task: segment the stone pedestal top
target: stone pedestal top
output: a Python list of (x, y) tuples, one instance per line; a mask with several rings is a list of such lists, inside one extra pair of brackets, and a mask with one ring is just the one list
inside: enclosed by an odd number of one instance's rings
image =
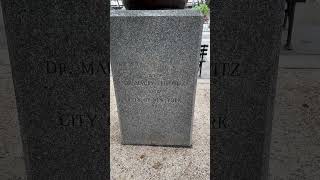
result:
[(201, 13), (195, 10), (187, 9), (178, 9), (176, 10), (112, 10), (111, 13), (111, 17), (114, 16), (122, 16), (126, 17), (135, 16), (142, 16), (140, 17), (149, 16), (202, 16)]

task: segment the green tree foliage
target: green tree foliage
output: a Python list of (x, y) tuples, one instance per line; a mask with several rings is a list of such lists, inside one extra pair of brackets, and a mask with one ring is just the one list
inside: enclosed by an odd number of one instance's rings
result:
[(200, 12), (205, 16), (208, 16), (209, 14), (209, 9), (208, 5), (204, 3), (201, 3), (197, 5), (192, 8)]

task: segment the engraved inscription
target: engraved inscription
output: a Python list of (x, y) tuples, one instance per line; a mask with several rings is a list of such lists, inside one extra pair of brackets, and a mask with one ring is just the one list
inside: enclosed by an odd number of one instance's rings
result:
[(148, 98), (132, 97), (130, 97), (126, 99), (128, 102), (145, 103), (159, 104), (162, 103), (180, 103), (183, 101), (179, 98), (173, 97), (156, 97), (150, 98), (146, 97)]
[(213, 117), (213, 127), (216, 129), (224, 129), (228, 127), (226, 121), (227, 117), (226, 119), (226, 116), (221, 116), (217, 117)]
[(139, 79), (135, 79), (133, 80), (123, 80), (122, 83), (127, 86), (186, 86), (187, 84), (187, 82), (183, 82), (175, 80), (157, 80)]
[(211, 66), (211, 72), (214, 77), (219, 76), (232, 76), (230, 77), (240, 76), (240, 68), (241, 68), (239, 63), (213, 63)]
[(103, 74), (107, 74), (109, 73), (108, 69), (109, 70), (108, 66), (100, 62), (98, 63), (94, 63), (92, 62), (88, 63), (82, 62), (81, 65), (81, 69), (83, 74), (90, 74), (92, 75), (96, 73), (102, 72)]
[[(175, 97), (171, 92), (176, 90), (180, 87), (185, 87), (191, 85), (192, 81), (183, 80), (172, 78), (171, 74), (177, 71), (181, 71), (176, 66), (170, 65), (163, 63), (153, 63), (149, 64), (137, 62), (115, 62), (113, 65), (120, 70), (127, 71), (127, 69), (141, 69), (147, 69), (151, 73), (140, 74), (133, 76), (126, 77), (122, 76), (119, 81), (122, 86), (126, 86), (126, 88), (138, 88), (140, 90), (145, 92), (143, 97), (133, 96), (128, 97), (129, 95), (125, 98), (123, 100), (130, 103), (149, 104), (155, 107), (160, 107), (164, 104), (172, 104), (183, 103), (183, 99), (179, 97)], [(170, 75), (168, 79), (168, 74)]]
[(58, 114), (57, 120), (57, 124), (60, 126), (67, 127), (94, 127), (94, 125), (97, 119), (97, 115), (93, 114), (86, 113), (82, 114), (74, 113), (69, 113), (65, 114)]
[(78, 64), (67, 65), (66, 63), (51, 61), (46, 61), (46, 73), (49, 74), (65, 75), (66, 74), (76, 74), (80, 75), (80, 74), (84, 75), (88, 75), (103, 74), (108, 75), (109, 73), (109, 67), (106, 62), (93, 62), (95, 61), (87, 62), (81, 62)]

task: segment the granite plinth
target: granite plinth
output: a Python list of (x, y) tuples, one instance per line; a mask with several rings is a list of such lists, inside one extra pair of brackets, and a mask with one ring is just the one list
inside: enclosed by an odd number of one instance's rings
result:
[(108, 115), (109, 75), (109, 1), (100, 0), (92, 2), (82, 0), (62, 1), (53, 1), (49, 0), (35, 1), (1, 0), (2, 6), (13, 78), (22, 140), (28, 180), (84, 180), (93, 179), (102, 180), (109, 179), (109, 142)]
[(281, 26), (284, 14), (282, 1), (275, 0), (271, 1), (259, 0), (255, 1), (247, 0), (238, 1), (232, 0), (217, 0), (212, 4), (211, 29), (211, 41), (213, 45), (211, 48), (211, 95), (212, 99), (211, 104), (211, 127), (215, 128), (211, 132), (211, 165), (214, 169), (211, 172), (211, 178), (219, 180), (236, 180), (243, 179), (250, 180), (267, 179), (271, 129), (271, 125), (273, 117), (273, 110), (280, 48), (281, 30)]
[(139, 10), (135, 11), (131, 10), (121, 11), (111, 11), (111, 64), (114, 81), (115, 92), (120, 122), (123, 144), (142, 145), (179, 146), (191, 147), (192, 143), (191, 135), (198, 67), (202, 29), (202, 16), (198, 12), (191, 10), (149, 10), (143, 11)]
[(3, 20), (2, 9), (0, 6), (0, 49), (7, 49), (7, 46), (6, 37), (4, 24)]

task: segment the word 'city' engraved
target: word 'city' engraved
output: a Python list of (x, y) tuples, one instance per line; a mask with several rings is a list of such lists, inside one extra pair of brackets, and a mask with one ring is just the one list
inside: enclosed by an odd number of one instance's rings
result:
[(240, 64), (238, 63), (213, 63), (211, 67), (211, 72), (214, 77), (217, 76), (240, 76)]
[(56, 74), (60, 75), (69, 74), (81, 74), (92, 75), (100, 73), (102, 73), (106, 75), (109, 74), (109, 67), (106, 63), (100, 62), (82, 62), (79, 64), (68, 65), (65, 63), (50, 61), (46, 61), (46, 73), (49, 74)]
[(66, 127), (93, 127), (95, 122), (96, 122), (97, 116), (98, 115), (92, 115), (88, 113), (84, 114), (59, 114), (58, 117), (57, 121), (58, 125)]

